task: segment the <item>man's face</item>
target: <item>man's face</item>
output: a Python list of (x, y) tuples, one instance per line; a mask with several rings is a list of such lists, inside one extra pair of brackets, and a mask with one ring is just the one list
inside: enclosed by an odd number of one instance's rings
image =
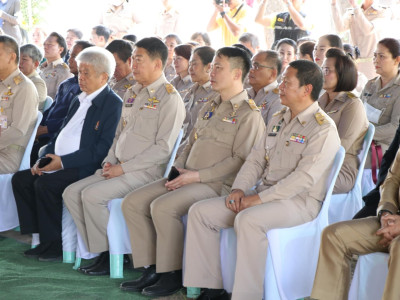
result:
[(115, 53), (113, 53), (116, 63), (115, 71), (114, 72), (114, 76), (117, 81), (119, 81), (126, 77), (130, 72), (131, 74), (131, 59), (129, 59), (125, 62), (119, 58), (119, 56)]
[(250, 85), (257, 88), (261, 88), (266, 86), (276, 80), (276, 76), (273, 76), (274, 71), (275, 67), (270, 63), (266, 60), (266, 54), (260, 53), (254, 56), (252, 60), (252, 66), (249, 73), (249, 81)]
[(31, 74), (36, 68), (37, 67), (31, 57), (25, 54), (21, 54), (20, 58), (19, 67), (20, 71), (25, 75), (27, 76)]
[(215, 56), (211, 65), (211, 69), (210, 78), (212, 89), (216, 91), (221, 92), (228, 89), (232, 86), (232, 81), (234, 81), (235, 74), (233, 74), (239, 70), (235, 69), (231, 70), (229, 59), (225, 56)]
[(91, 35), (90, 42), (97, 46), (102, 47), (106, 46), (105, 45), (104, 37), (100, 36), (97, 35), (95, 30), (92, 30)]
[(12, 53), (8, 48), (4, 47), (4, 43), (0, 43), (0, 71), (2, 71), (8, 69), (10, 64), (13, 64), (14, 59), (12, 55)]
[(104, 78), (105, 74), (98, 74), (94, 69), (93, 65), (92, 65), (85, 63), (80, 63), (78, 67), (79, 73), (78, 72), (79, 85), (82, 91), (88, 93), (86, 94), (91, 94), (97, 90), (105, 84)]
[(75, 44), (72, 48), (69, 60), (68, 59), (68, 63), (70, 70), (70, 72), (75, 75), (78, 75), (78, 68), (76, 60), (77, 55), (82, 51), (82, 48), (80, 46), (76, 45)]
[(281, 82), (279, 86), (279, 93), (282, 105), (288, 106), (289, 108), (296, 104), (299, 100), (300, 95), (304, 88), (299, 86), (299, 81), (296, 76), (297, 71), (294, 67), (288, 66), (285, 70), (282, 75)]
[(59, 46), (59, 45), (57, 42), (57, 38), (53, 36), (50, 36), (45, 40), (44, 45), (45, 58), (50, 61), (53, 61), (57, 59), (61, 58), (61, 53), (63, 52), (63, 48)]
[(133, 53), (132, 60), (132, 70), (134, 78), (137, 82), (143, 85), (149, 85), (152, 81), (153, 75), (156, 69), (156, 63), (157, 65), (156, 59), (151, 59), (146, 50), (143, 48), (136, 47)]
[(69, 31), (68, 33), (67, 31), (66, 42), (68, 51), (69, 50), (71, 50), (72, 46), (73, 46), (75, 41), (79, 39), (78, 38), (73, 32)]

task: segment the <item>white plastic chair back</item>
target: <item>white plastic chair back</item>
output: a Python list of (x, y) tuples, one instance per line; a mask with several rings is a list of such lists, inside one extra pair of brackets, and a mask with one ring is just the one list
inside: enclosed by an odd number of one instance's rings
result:
[[(14, 173), (8, 174), (0, 174), (0, 215), (0, 232), (9, 230), (19, 226), (19, 222), (17, 210), (14, 195), (12, 190), (11, 179)], [(42, 119), (42, 113), (38, 111), (36, 123), (29, 140), (20, 164), (19, 171), (29, 169), (30, 167), (30, 157), (33, 145), (36, 135), (37, 129)]]
[(331, 198), (331, 203), (329, 209), (329, 224), (352, 219), (355, 214), (362, 208), (363, 204), (362, 197), (361, 182), (363, 175), (364, 167), (371, 143), (374, 135), (375, 129), (374, 125), (370, 123), (366, 133), (364, 137), (362, 148), (358, 156), (360, 162), (357, 176), (353, 188), (348, 193), (344, 194), (333, 194)]
[(49, 96), (47, 96), (43, 107), (43, 112), (44, 112), (48, 109), (49, 109), (53, 102), (53, 99)]
[(269, 243), (266, 265), (266, 273), (264, 281), (264, 299), (269, 300), (278, 300), (276, 299), (288, 300), (297, 299), (309, 296), (311, 293), (317, 265), (320, 242), (320, 236), (322, 231), (328, 224), (328, 214), (333, 188), (344, 159), (345, 151), (343, 147), (341, 147), (336, 155), (330, 175), (327, 181), (328, 187), (325, 199), (320, 212), (317, 217), (313, 221), (297, 226), (289, 228), (273, 229), (268, 231), (267, 235)]

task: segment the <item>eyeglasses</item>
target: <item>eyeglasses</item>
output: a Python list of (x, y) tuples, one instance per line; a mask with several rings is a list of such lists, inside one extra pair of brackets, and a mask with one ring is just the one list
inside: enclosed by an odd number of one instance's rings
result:
[(258, 70), (261, 68), (275, 69), (276, 68), (260, 64), (256, 62), (257, 63), (253, 63), (252, 62), (251, 69)]
[(331, 70), (327, 67), (322, 67), (323, 76), (324, 74), (326, 76), (333, 72), (336, 72), (333, 70)]

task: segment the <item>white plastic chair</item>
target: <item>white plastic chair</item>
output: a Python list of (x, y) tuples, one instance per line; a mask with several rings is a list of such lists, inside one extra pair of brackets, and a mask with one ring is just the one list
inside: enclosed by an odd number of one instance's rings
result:
[(49, 109), (53, 102), (53, 99), (49, 96), (47, 96), (45, 100), (45, 102), (43, 108), (43, 112), (44, 112), (48, 109)]
[[(267, 232), (267, 236), (269, 243), (266, 264), (266, 271), (264, 283), (264, 299), (272, 300), (283, 299), (297, 299), (310, 295), (316, 269), (320, 240), (320, 235), (322, 231), (328, 224), (328, 211), (333, 189), (337, 176), (342, 165), (345, 154), (345, 149), (341, 146), (336, 155), (330, 175), (327, 181), (328, 187), (324, 202), (320, 212), (317, 217), (313, 221), (297, 226), (289, 228), (273, 229)], [(237, 240), (234, 228), (230, 228), (221, 230), (220, 241), (220, 246), (221, 268), (224, 288), (227, 292), (231, 293), (233, 289), (235, 269), (236, 267), (236, 248)]]
[(382, 299), (386, 279), (388, 272), (388, 266), (389, 254), (385, 253), (380, 253), (378, 252), (359, 256), (355, 271), (353, 277), (348, 297), (349, 300), (371, 300)]
[(364, 167), (371, 143), (374, 135), (375, 129), (373, 124), (369, 123), (368, 129), (364, 137), (362, 149), (358, 156), (359, 160), (359, 167), (357, 176), (352, 190), (347, 193), (343, 194), (332, 194), (331, 201), (329, 209), (329, 224), (333, 223), (352, 219), (355, 214), (362, 208), (363, 204), (362, 197), (361, 182), (363, 175)]
[[(11, 179), (14, 173), (8, 174), (0, 174), (0, 208), (0, 232), (9, 230), (19, 226), (19, 222), (17, 210), (14, 195), (12, 190)], [(20, 164), (19, 171), (30, 169), (30, 158), (31, 152), (36, 135), (37, 129), (42, 119), (42, 113), (38, 111), (36, 123), (32, 133), (25, 150), (22, 160)]]

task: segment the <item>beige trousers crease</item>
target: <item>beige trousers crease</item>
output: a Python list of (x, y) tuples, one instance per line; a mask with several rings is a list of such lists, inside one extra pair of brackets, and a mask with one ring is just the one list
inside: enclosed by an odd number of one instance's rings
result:
[(182, 264), (184, 233), (183, 224), (181, 218), (186, 215), (189, 209), (192, 204), (203, 199), (210, 198), (218, 196), (216, 192), (206, 184), (200, 183), (191, 183), (173, 191), (168, 191), (165, 187), (166, 179), (162, 179), (145, 186), (131, 193), (124, 198), (122, 205), (122, 210), (127, 223), (130, 235), (133, 259), (135, 267), (139, 267), (156, 264), (156, 269), (158, 273), (168, 272), (182, 269)]
[(22, 148), (19, 150), (14, 149), (10, 148), (7, 148), (0, 150), (0, 174), (5, 174), (16, 173), (19, 169), (25, 150), (25, 148)]
[(106, 180), (102, 175), (99, 169), (95, 174), (79, 181), (67, 187), (63, 195), (65, 205), (71, 214), (84, 242), (87, 246), (89, 251), (95, 253), (105, 252), (109, 249), (107, 233), (107, 226), (109, 218), (109, 211), (107, 205), (110, 200), (117, 198), (123, 198), (129, 193), (138, 188), (161, 177), (161, 175), (155, 176), (144, 171), (133, 172)]
[(320, 251), (316, 275), (311, 297), (317, 299), (325, 300), (347, 299), (350, 285), (351, 276), (350, 272), (351, 268), (350, 263), (353, 254), (362, 255), (377, 252), (385, 252), (390, 254), (389, 263), (389, 270), (382, 299), (389, 300), (400, 299), (400, 288), (397, 281), (400, 275), (400, 263), (399, 259), (400, 247), (400, 240), (399, 236), (392, 241), (389, 247), (382, 247), (377, 242), (382, 238), (376, 235), (376, 231), (381, 227), (377, 217), (370, 217), (362, 219), (346, 221), (337, 223), (325, 228), (322, 234)]
[[(316, 217), (321, 207), (320, 201), (312, 200), (304, 200), (296, 198), (269, 202), (254, 206), (235, 214), (225, 206), (225, 196), (219, 198), (202, 201), (190, 208), (187, 232), (184, 285), (189, 286), (213, 288), (223, 288), (222, 283), (220, 259), (220, 229), (234, 226), (237, 236), (237, 254), (235, 276), (232, 299), (262, 299), (266, 257), (267, 256), (268, 242), (266, 234), (269, 229), (295, 226), (310, 221)], [(245, 195), (254, 194), (256, 191), (249, 191)]]

